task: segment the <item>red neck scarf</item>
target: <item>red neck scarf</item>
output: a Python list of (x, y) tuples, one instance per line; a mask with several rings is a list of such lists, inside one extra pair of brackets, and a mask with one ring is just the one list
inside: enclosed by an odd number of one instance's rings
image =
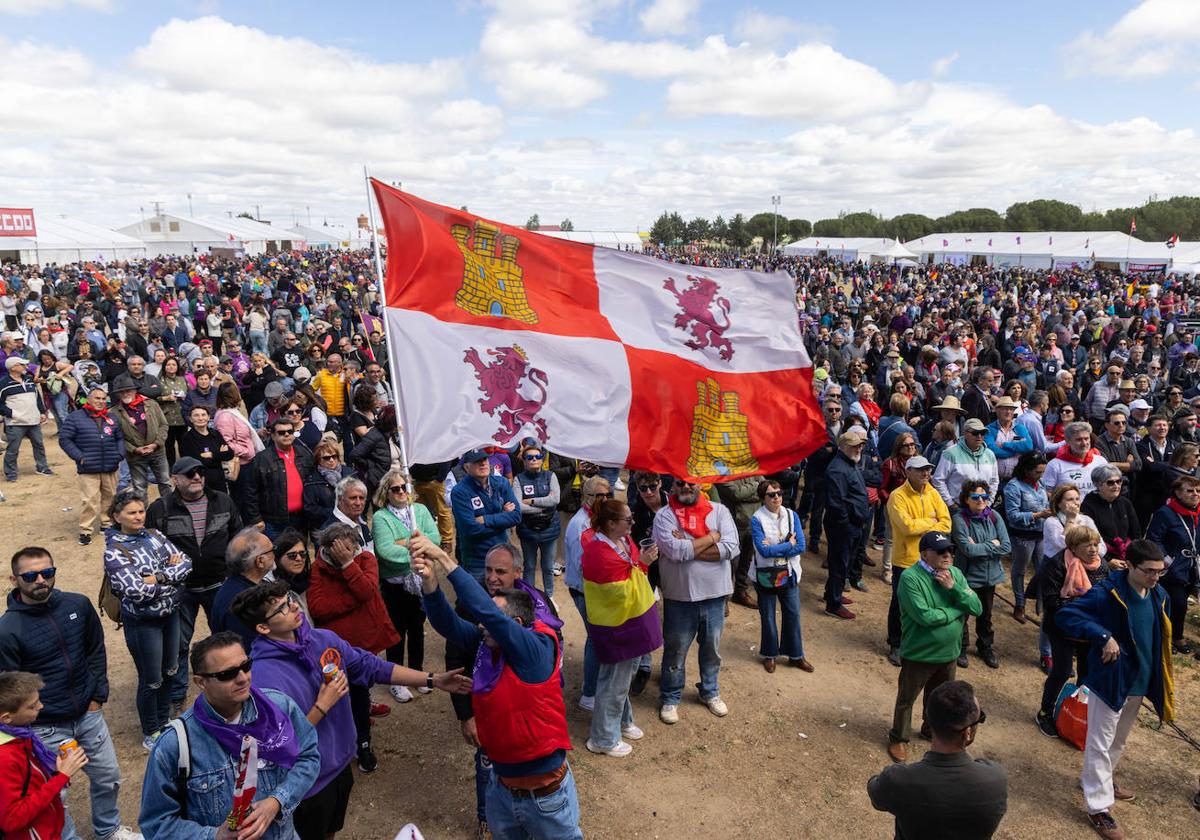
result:
[(1094, 448), (1089, 449), (1087, 453), (1082, 457), (1074, 455), (1071, 451), (1069, 445), (1064, 443), (1056, 452), (1056, 457), (1062, 460), (1087, 466), (1094, 458), (1100, 454), (1098, 450)]
[(668, 495), (668, 502), (682, 530), (694, 538), (700, 538), (706, 536), (709, 532), (709, 528), (706, 522), (706, 518), (713, 508), (710, 500), (702, 494), (698, 494), (697, 502), (690, 506), (686, 506), (679, 502), (674, 495)]
[(146, 399), (143, 394), (137, 393), (133, 399), (128, 403), (122, 403), (127, 409), (137, 409)]
[(95, 419), (107, 421), (109, 414), (108, 406), (102, 409), (95, 409), (89, 404), (85, 403), (83, 407), (88, 414)]
[(1200, 508), (1194, 509), (1189, 508), (1183, 505), (1176, 497), (1173, 496), (1168, 499), (1167, 506), (1182, 518), (1190, 521), (1193, 530), (1197, 529), (1197, 524), (1200, 519)]

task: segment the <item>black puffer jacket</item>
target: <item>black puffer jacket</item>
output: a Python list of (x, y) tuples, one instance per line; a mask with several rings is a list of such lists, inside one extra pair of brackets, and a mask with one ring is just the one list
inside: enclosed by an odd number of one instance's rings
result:
[(176, 490), (164, 498), (156, 499), (147, 510), (146, 526), (162, 533), (192, 561), (192, 569), (185, 582), (185, 588), (202, 589), (222, 582), (226, 577), (225, 553), (229, 541), (242, 527), (241, 517), (230, 496), (223, 492), (206, 489), (205, 494), (208, 503), (205, 532), (201, 543), (197, 543), (189, 511)]
[[(274, 445), (268, 444), (265, 449), (257, 454), (247, 467), (244, 495), (244, 522), (249, 526), (261, 521), (277, 525), (285, 525), (289, 523), (286, 477), (286, 468)], [(302, 482), (314, 470), (315, 462), (311, 451), (301, 443), (293, 446), (295, 454), (295, 466)]]
[(99, 616), (87, 596), (82, 594), (56, 591), (43, 604), (29, 604), (20, 600), (15, 590), (8, 597), (6, 612), (0, 616), (0, 670), (34, 672), (46, 683), (40, 695), (44, 705), (35, 722), (40, 725), (71, 722), (83, 717), (92, 701), (107, 702), (109, 691), (104, 635)]

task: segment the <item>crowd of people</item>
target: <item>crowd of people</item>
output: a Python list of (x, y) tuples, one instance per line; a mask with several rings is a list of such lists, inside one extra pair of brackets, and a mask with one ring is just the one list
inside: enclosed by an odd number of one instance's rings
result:
[[(169, 258), (96, 266), (3, 266), (0, 399), (6, 480), (23, 482), (19, 453), (28, 438), (36, 474), (51, 475), (41, 430), (53, 415), (59, 446), (77, 469), (79, 545), (103, 538), (101, 618), (87, 596), (58, 589), (52, 552), (32, 544), (11, 555), (13, 589), (0, 623), (0, 824), (9, 837), (77, 837), (62, 794), (80, 770), (88, 777), (94, 836), (127, 840), (140, 836), (117, 813), (120, 771), (102, 711), (109, 694), (104, 621), (118, 622), (137, 675), (136, 709), (147, 757), (138, 822), (145, 837), (329, 838), (343, 829), (356, 774), (378, 769), (370, 727), (393, 708), (371, 697), (377, 683), (399, 704), (438, 688), (450, 694), (464, 740), (474, 748), (478, 837), (582, 838), (562, 672), (582, 671), (578, 705), (592, 715), (586, 751), (621, 759), (645, 736), (629, 698), (647, 691), (658, 659), (658, 720), (667, 727), (681, 720), (690, 649), (697, 649), (697, 701), (723, 718), (721, 636), (731, 603), (759, 612), (761, 667), (816, 671), (803, 642), (800, 580), (806, 553), (826, 569), (821, 615), (832, 621), (858, 621), (851, 592), (868, 592), (872, 569), (891, 593), (879, 653), (898, 669), (894, 717), (879, 739), (894, 765), (869, 782), (871, 802), (896, 815), (897, 837), (991, 837), (1007, 809), (1004, 768), (966, 754), (986, 716), (973, 687), (957, 678), (975, 661), (997, 670), (1008, 590), (1013, 623), (1041, 625), (1035, 659), (1046, 674), (1028, 724), (1056, 739), (1063, 700), (1081, 685), (1090, 689), (1081, 781), (1088, 823), (1102, 838), (1124, 837), (1112, 809), (1135, 795), (1116, 781), (1118, 761), (1144, 698), (1164, 722), (1174, 717), (1173, 657), (1195, 655), (1185, 621), (1200, 584), (1196, 537), (1200, 514), (1200, 350), (1191, 324), (1200, 296), (1172, 280), (1099, 271), (850, 264), (819, 258), (658, 251), (655, 256), (702, 266), (789, 271), (826, 437), (806, 460), (780, 472), (714, 484), (565, 458), (531, 437), (508, 449), (469, 441), (454, 462), (403, 462), (376, 286), (367, 253), (329, 251), (241, 259)], [(246, 735), (258, 743), (258, 798), (233, 822), (238, 761)], [(582, 661), (564, 659), (563, 586), (584, 623)], [(445, 671), (425, 667), (425, 623), (446, 640)], [(918, 736), (932, 742), (922, 761), (909, 756), (917, 695), (924, 695)], [(946, 784), (972, 790), (946, 811)], [(201, 609), (212, 635), (196, 638)]]

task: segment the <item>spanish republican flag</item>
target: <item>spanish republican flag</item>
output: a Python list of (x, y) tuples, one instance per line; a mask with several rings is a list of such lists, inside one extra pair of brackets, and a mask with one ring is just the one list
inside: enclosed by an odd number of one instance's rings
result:
[(811, 389), (812, 367), (800, 336), (791, 275), (679, 265), (632, 253), (561, 240), (427, 202), (372, 179), (389, 243), (385, 288), (385, 323), (409, 458), (417, 463), (447, 460), (481, 444), (512, 446), (528, 435), (567, 457), (708, 481), (720, 481), (778, 471), (803, 459), (825, 439), (824, 425)]
[(582, 567), (589, 636), (601, 663), (612, 664), (641, 656), (663, 646), (663, 636), (655, 597), (647, 578), (647, 567), (640, 562), (637, 548), (629, 538), (624, 538), (625, 547), (633, 561), (627, 561), (602, 539), (593, 539), (583, 548)]

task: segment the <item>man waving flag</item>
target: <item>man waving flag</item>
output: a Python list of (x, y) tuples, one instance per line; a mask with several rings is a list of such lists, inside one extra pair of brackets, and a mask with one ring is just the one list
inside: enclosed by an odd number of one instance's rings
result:
[(811, 390), (812, 370), (798, 327), (792, 278), (784, 272), (763, 273), (679, 265), (637, 254), (555, 239), (418, 199), (372, 179), (388, 240), (385, 323), (398, 380), (400, 416), (412, 461), (431, 462), (449, 459), (485, 440), (504, 447), (530, 435), (564, 456), (711, 481), (774, 472), (801, 460), (825, 439), (824, 425)]

